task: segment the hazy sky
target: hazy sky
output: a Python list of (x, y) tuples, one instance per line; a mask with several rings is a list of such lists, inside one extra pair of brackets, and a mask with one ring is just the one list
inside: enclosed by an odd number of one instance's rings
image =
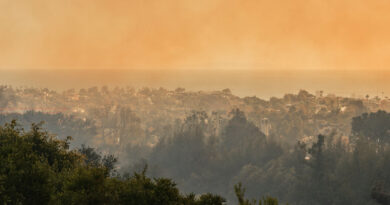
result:
[(390, 64), (390, 1), (384, 0), (253, 0), (75, 0), (0, 0), (0, 69), (20, 69), (47, 68), (51, 69), (76, 68), (91, 69), (95, 68), (158, 69), (195, 69), (199, 68), (216, 69), (344, 69), (387, 69)]

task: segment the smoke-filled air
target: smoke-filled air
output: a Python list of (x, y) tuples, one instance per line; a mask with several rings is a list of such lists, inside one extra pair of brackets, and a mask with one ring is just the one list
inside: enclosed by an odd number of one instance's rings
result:
[(17, 204), (168, 205), (390, 205), (390, 89), (390, 13), (390, 2), (379, 0), (280, 1), (252, 0), (243, 1), (223, 0), (119, 0), (115, 1), (101, 0), (52, 0), (22, 1), (0, 0), (0, 204), (9, 205)]

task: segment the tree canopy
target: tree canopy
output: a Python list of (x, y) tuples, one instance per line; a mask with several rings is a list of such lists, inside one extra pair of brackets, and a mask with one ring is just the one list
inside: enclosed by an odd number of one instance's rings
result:
[(110, 173), (116, 160), (111, 156), (102, 157), (92, 149), (84, 146), (79, 150), (69, 150), (69, 138), (61, 140), (41, 129), (39, 125), (34, 124), (29, 132), (17, 127), (16, 121), (11, 122), (0, 128), (0, 201), (4, 204), (117, 204), (152, 205), (191, 204), (195, 205), (222, 204), (226, 200), (219, 196), (208, 193), (197, 197), (193, 194), (185, 195), (181, 194), (173, 181), (166, 178), (156, 178), (152, 179), (147, 177), (145, 171), (130, 176), (110, 177)]

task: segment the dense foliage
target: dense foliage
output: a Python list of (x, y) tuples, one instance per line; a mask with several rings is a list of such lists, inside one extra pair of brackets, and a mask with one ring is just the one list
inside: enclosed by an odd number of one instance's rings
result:
[[(261, 196), (275, 196), (282, 202), (293, 204), (386, 204), (390, 197), (390, 139), (390, 113), (376, 110), (387, 107), (388, 99), (356, 99), (331, 96), (316, 96), (301, 90), (297, 95), (287, 94), (282, 98), (272, 98), (268, 101), (252, 97), (238, 98), (228, 90), (212, 92), (187, 92), (182, 89), (171, 91), (163, 89), (120, 89), (94, 88), (77, 91), (70, 90), (60, 94), (52, 91), (32, 89), (17, 90), (2, 87), (3, 106), (17, 106), (30, 100), (35, 102), (47, 95), (47, 104), (67, 107), (68, 111), (57, 113), (31, 111), (20, 113), (0, 113), (0, 123), (17, 118), (24, 128), (34, 122), (46, 121), (43, 127), (59, 137), (52, 137), (35, 126), (32, 131), (25, 132), (11, 124), (4, 127), (2, 132), (14, 132), (27, 142), (34, 129), (58, 148), (45, 148), (40, 155), (30, 150), (23, 140), (5, 140), (1, 164), (0, 189), (2, 196), (17, 197), (22, 203), (23, 197), (28, 198), (31, 191), (4, 196), (7, 191), (28, 189), (16, 182), (26, 178), (25, 174), (37, 175), (35, 180), (44, 185), (38, 199), (47, 199), (51, 203), (62, 201), (68, 203), (99, 200), (121, 203), (126, 199), (133, 200), (132, 181), (146, 183), (153, 190), (162, 184), (176, 190), (180, 199), (190, 200), (219, 201), (218, 195), (224, 196), (228, 203), (254, 204), (254, 200)], [(57, 149), (62, 155), (48, 157), (47, 153)], [(65, 139), (68, 134), (75, 139), (73, 144), (58, 139)], [(273, 199), (265, 197), (260, 203), (274, 204)], [(178, 185), (161, 181), (152, 179), (173, 179)], [(156, 191), (145, 191), (141, 192), (150, 198)], [(141, 173), (147, 164), (148, 168), (147, 176)], [(17, 176), (7, 177), (10, 169)], [(59, 163), (57, 159), (67, 159), (66, 163)], [(83, 142), (98, 149), (82, 146)], [(24, 166), (28, 167), (29, 172), (21, 171)], [(206, 194), (199, 197), (202, 193), (212, 192), (217, 195)], [(77, 149), (69, 152), (68, 147)], [(139, 175), (125, 175), (135, 172)], [(11, 146), (22, 146), (17, 149)], [(148, 201), (140, 203), (156, 203)], [(242, 187), (247, 187), (246, 193)]]
[(15, 121), (0, 128), (0, 198), (1, 204), (123, 204), (145, 205), (182, 204), (196, 205), (221, 204), (225, 201), (222, 197), (211, 194), (205, 194), (197, 197), (193, 194), (185, 195), (181, 194), (172, 180), (164, 178), (146, 178), (145, 171), (131, 176), (117, 177), (110, 177), (114, 160), (109, 156), (100, 157), (92, 148), (82, 147), (79, 152), (75, 151), (69, 151), (69, 137), (65, 140), (59, 140), (45, 132), (37, 125), (33, 125), (31, 131), (26, 132), (17, 128)]
[[(292, 204), (377, 204), (372, 198), (372, 190), (380, 181), (382, 192), (390, 189), (390, 147), (386, 140), (379, 141), (374, 137), (376, 132), (370, 132), (373, 122), (380, 121), (384, 115), (382, 111), (370, 114), (365, 131), (363, 133), (361, 126), (353, 128), (351, 136), (347, 138), (335, 132), (327, 135), (319, 135), (311, 141), (298, 141), (293, 147), (266, 137), (249, 121), (241, 111), (233, 110), (224, 132), (219, 136), (208, 136), (205, 113), (195, 113), (189, 116), (175, 135), (162, 141), (154, 147), (149, 155), (145, 155), (146, 162), (151, 165), (152, 173), (158, 176), (173, 177), (185, 191), (195, 191), (201, 193), (213, 187), (212, 191), (227, 196), (229, 201), (234, 201), (232, 187), (240, 181), (248, 190), (247, 195), (251, 198), (269, 195), (275, 196), (283, 202), (288, 202)], [(390, 126), (383, 123), (377, 129), (390, 130)], [(357, 124), (362, 119), (358, 117), (352, 120), (353, 125)]]

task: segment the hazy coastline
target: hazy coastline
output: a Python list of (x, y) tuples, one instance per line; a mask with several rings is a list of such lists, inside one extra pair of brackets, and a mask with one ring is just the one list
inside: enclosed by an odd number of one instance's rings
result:
[(206, 91), (217, 90), (221, 90), (225, 88), (230, 88), (234, 94), (241, 96), (256, 96), (265, 99), (267, 99), (273, 96), (280, 97), (287, 93), (296, 93), (301, 89), (306, 89), (310, 92), (315, 93), (315, 91), (322, 90), (326, 93), (349, 97), (355, 94), (356, 97), (362, 97), (366, 95), (383, 97), (390, 94), (390, 87), (386, 77), (390, 75), (390, 71), (375, 71), (363, 70), (359, 71), (351, 70), (201, 70), (183, 70), (174, 69), (158, 70), (125, 70), (121, 69), (81, 70), (72, 70), (58, 69), (48, 70), (42, 69), (12, 70), (0, 70), (0, 83), (10, 85), (17, 87), (23, 86), (32, 87), (48, 87), (60, 91), (72, 88), (78, 89), (95, 86), (101, 86), (106, 85), (110, 87), (121, 86), (129, 86), (137, 88), (148, 87), (156, 88), (163, 87), (169, 89), (174, 89), (178, 87), (183, 87), (189, 90), (195, 91), (202, 90)]

